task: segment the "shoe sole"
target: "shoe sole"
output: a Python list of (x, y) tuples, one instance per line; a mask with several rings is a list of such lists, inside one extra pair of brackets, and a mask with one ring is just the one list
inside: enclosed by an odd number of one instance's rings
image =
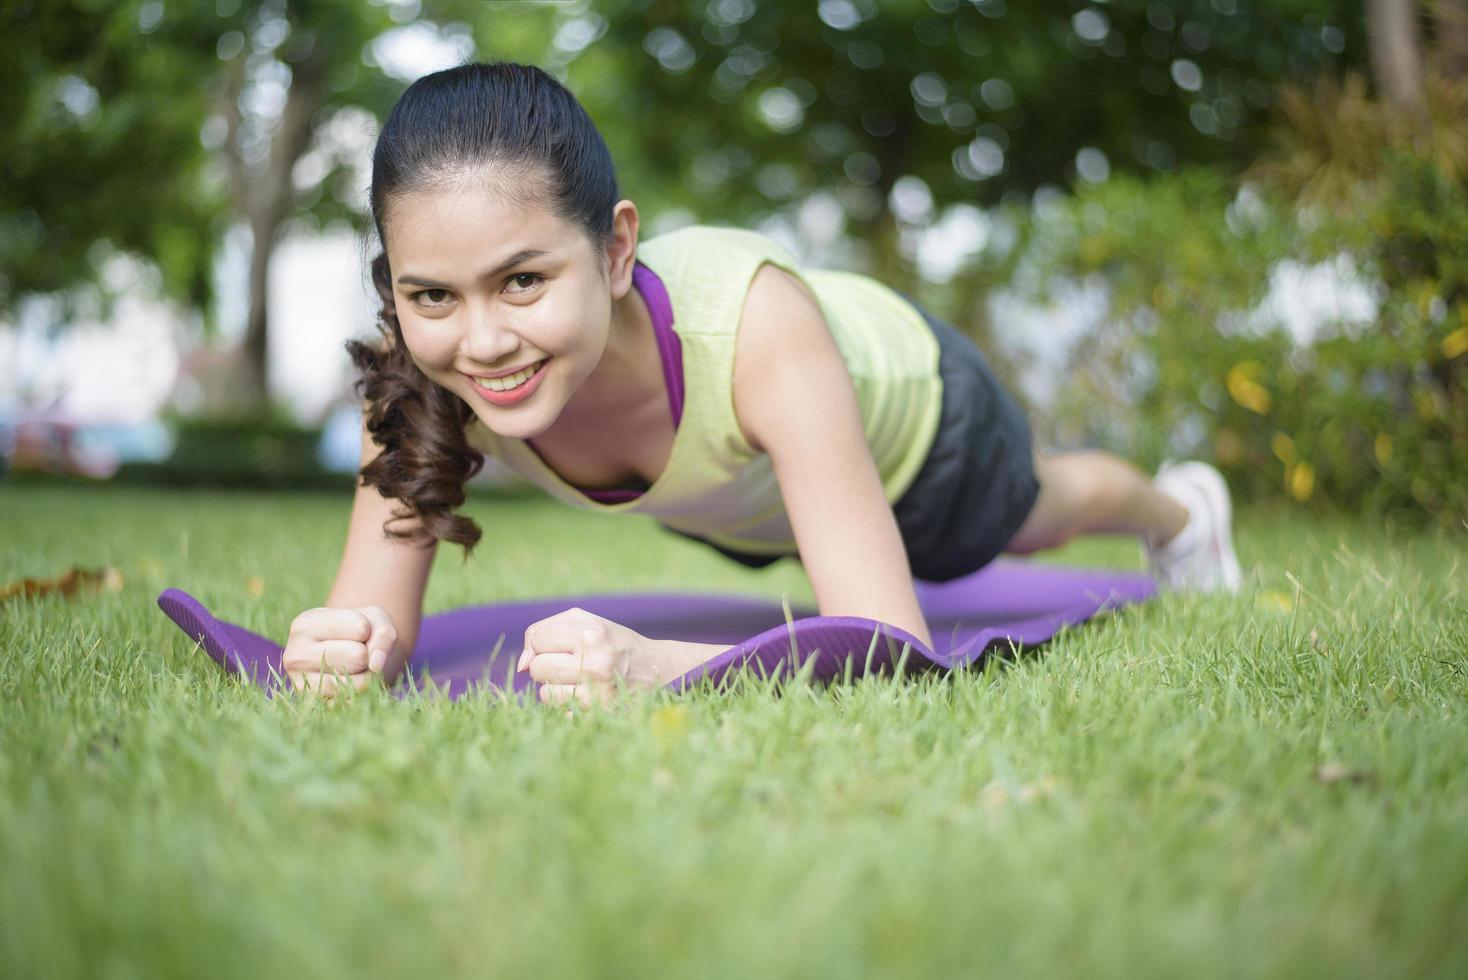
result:
[(1203, 493), (1208, 497), (1210, 506), (1221, 519), (1219, 541), (1224, 588), (1230, 592), (1237, 592), (1242, 585), (1242, 571), (1232, 543), (1232, 519), (1230, 495), (1226, 484), (1220, 474), (1212, 467), (1199, 463), (1176, 464), (1175, 470), (1184, 475)]

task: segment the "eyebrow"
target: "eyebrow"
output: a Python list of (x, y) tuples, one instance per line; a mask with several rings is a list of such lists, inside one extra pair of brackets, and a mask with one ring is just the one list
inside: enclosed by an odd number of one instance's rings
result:
[[(547, 255), (546, 251), (533, 249), (524, 249), (514, 254), (496, 267), (480, 274), (477, 279), (482, 280), (491, 278), (525, 261)], [(404, 275), (397, 278), (397, 285), (411, 285), (432, 288), (447, 288), (448, 284), (416, 276)]]

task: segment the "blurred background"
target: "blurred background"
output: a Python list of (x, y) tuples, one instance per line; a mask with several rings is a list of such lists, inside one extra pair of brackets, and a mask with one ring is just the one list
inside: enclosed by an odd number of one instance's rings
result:
[(859, 269), (907, 291), (977, 339), (1031, 410), (1041, 445), (1110, 447), (1152, 467), (1168, 456), (1208, 458), (1225, 470), (1241, 499), (1365, 511), (1463, 529), (1468, 507), (1468, 0), (929, 0), (454, 2), (430, 0), (4, 0), (0, 21), (0, 462), (7, 480), (113, 480), (185, 485), (350, 489), (360, 427), (344, 340), (370, 334), (377, 308), (367, 284), (369, 156), (380, 120), (409, 81), (465, 60), (508, 59), (539, 64), (570, 85), (603, 131), (649, 236), (692, 222), (741, 224), (774, 235), (809, 264)]

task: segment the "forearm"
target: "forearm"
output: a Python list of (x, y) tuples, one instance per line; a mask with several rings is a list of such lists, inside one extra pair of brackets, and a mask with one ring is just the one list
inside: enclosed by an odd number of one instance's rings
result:
[(644, 679), (649, 686), (663, 686), (690, 671), (728, 649), (732, 644), (715, 644), (673, 640), (649, 640), (650, 657)]

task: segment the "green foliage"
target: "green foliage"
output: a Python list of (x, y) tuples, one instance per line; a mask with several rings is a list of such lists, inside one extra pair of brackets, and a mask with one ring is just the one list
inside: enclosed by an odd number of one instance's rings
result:
[(143, 2), (112, 3), (90, 0), (5, 3), (0, 10), (0, 145), (6, 147), (0, 189), (0, 309), (16, 296), (53, 291), (98, 279), (97, 242), (149, 256), (158, 264), (170, 294), (199, 305), (209, 298), (210, 261), (227, 201), (203, 179), (207, 154), (198, 137), (208, 102), (198, 79), (213, 56), (213, 40), (200, 37), (193, 19), (162, 19), (143, 29), (138, 21)]
[[(0, 11), (0, 141), (7, 149), (0, 199), (0, 303), (97, 279), (96, 242), (146, 255), (159, 265), (168, 294), (207, 309), (214, 245), (264, 182), (257, 172), (226, 178), (230, 144), (255, 166), (263, 155), (249, 141), (279, 122), (238, 91), (240, 79), (310, 77), (322, 85), (312, 125), (324, 125), (341, 109), (360, 106), (380, 120), (403, 87), (371, 60), (371, 40), (406, 21), (468, 35), (477, 57), (531, 61), (562, 72), (607, 134), (627, 189), (653, 213), (679, 206), (706, 220), (745, 222), (788, 207), (816, 189), (837, 194), (880, 267), (896, 266), (886, 193), (904, 173), (924, 178), (938, 202), (983, 201), (1074, 178), (1076, 151), (1087, 145), (1105, 152), (1114, 170), (1166, 170), (1183, 161), (1249, 160), (1276, 83), (1330, 66), (1359, 64), (1364, 49), (1357, 5), (1343, 0), (1285, 0), (1268, 4), (1120, 0), (1092, 7), (1084, 22), (1073, 0), (826, 4), (823, 20), (816, 4), (618, 0), (589, 4), (480, 3), (475, 0), (429, 0), (421, 5), (341, 0), (228, 0), (215, 4), (161, 4), (154, 0), (17, 0)], [(354, 172), (336, 157), (288, 203), (288, 222), (362, 224)], [(1168, 75), (1179, 58), (1198, 67), (1197, 90), (1180, 88)], [(976, 177), (968, 149), (976, 139), (992, 172)], [(232, 104), (244, 115), (220, 146)]]
[(1383, 177), (1357, 191), (1356, 206), (1335, 211), (1307, 236), (1315, 255), (1335, 247), (1351, 255), (1383, 286), (1375, 329), (1357, 337), (1334, 337), (1318, 346), (1316, 392), (1322, 416), (1322, 434), (1335, 458), (1373, 459), (1382, 482), (1372, 495), (1392, 504), (1412, 502), (1455, 523), (1468, 517), (1468, 195), (1463, 182), (1451, 182), (1434, 163), (1401, 151), (1388, 150)]
[(1294, 0), (1264, 4), (1123, 0), (1085, 7), (1070, 0), (1035, 2), (916, 0), (816, 4), (634, 2), (596, 3), (586, 17), (606, 34), (568, 64), (569, 80), (608, 135), (635, 192), (650, 191), (703, 217), (739, 221), (780, 209), (816, 190), (837, 194), (864, 238), (886, 213), (886, 193), (903, 174), (921, 177), (939, 205), (955, 201), (986, 203), (1077, 178), (1076, 153), (1086, 146), (1102, 151), (1115, 171), (1161, 172), (1189, 162), (1226, 161), (1241, 168), (1262, 146), (1265, 122), (1279, 81), (1362, 61), (1365, 47), (1358, 3)]
[[(216, 4), (165, 4), (154, 0), (22, 0), (0, 6), (0, 141), (6, 151), (0, 194), (0, 309), (31, 293), (59, 293), (64, 301), (71, 286), (100, 283), (102, 262), (112, 249), (145, 255), (161, 272), (163, 293), (207, 313), (212, 296), (213, 258), (222, 233), (275, 190), (266, 179), (270, 133), (280, 122), (267, 108), (278, 92), (261, 90), (309, 76), (314, 102), (308, 105), (312, 130), (346, 108), (383, 116), (402, 86), (363, 60), (364, 46), (394, 23), (383, 5), (355, 0), (224, 0)], [(360, 226), (362, 214), (347, 202), (356, 196), (355, 175), (327, 146), (319, 178), (291, 196), (287, 178), (287, 216), (311, 224), (344, 220)], [(254, 84), (257, 98), (242, 90)]]
[[(1148, 181), (1124, 178), (1082, 190), (1038, 219), (1031, 233), (1032, 289), (1040, 295), (1055, 289), (1054, 277), (1087, 279), (1105, 287), (1108, 314), (1078, 349), (1053, 422), (1064, 440), (1103, 442), (1153, 465), (1166, 455), (1212, 456), (1246, 499), (1277, 495), (1367, 509), (1416, 511), (1453, 525), (1468, 516), (1468, 270), (1468, 206), (1461, 191), (1429, 163), (1411, 155), (1390, 153), (1383, 177), (1349, 209), (1294, 213), (1287, 202), (1233, 194), (1230, 183), (1214, 172), (1197, 170)], [(1378, 308), (1369, 325), (1333, 324), (1315, 339), (1302, 342), (1257, 309), (1276, 264), (1343, 260), (1374, 287)]]

